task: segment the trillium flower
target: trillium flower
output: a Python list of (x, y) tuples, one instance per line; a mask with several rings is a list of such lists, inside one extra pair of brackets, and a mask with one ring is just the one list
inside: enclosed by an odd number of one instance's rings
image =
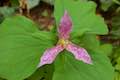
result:
[(77, 60), (79, 60), (83, 61), (83, 62), (88, 64), (92, 64), (92, 61), (90, 56), (86, 50), (84, 48), (80, 47), (73, 43), (69, 40), (70, 38), (70, 33), (72, 29), (72, 21), (67, 11), (66, 10), (62, 18), (61, 19), (58, 29), (58, 37), (59, 39), (57, 44), (55, 44), (57, 45), (53, 47), (46, 50), (40, 59), (40, 63), (39, 63), (38, 67), (40, 67), (46, 64), (50, 64), (53, 63), (53, 62), (58, 54), (64, 50), (65, 49), (73, 54)]

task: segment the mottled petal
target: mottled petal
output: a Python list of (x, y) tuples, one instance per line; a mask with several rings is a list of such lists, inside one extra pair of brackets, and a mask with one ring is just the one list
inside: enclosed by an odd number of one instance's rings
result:
[(92, 61), (90, 56), (85, 49), (78, 46), (72, 43), (69, 43), (67, 47), (66, 48), (69, 52), (73, 53), (73, 54), (77, 60), (81, 60), (86, 63), (88, 64), (92, 64)]
[(38, 67), (40, 67), (46, 64), (51, 64), (55, 59), (58, 54), (64, 49), (61, 45), (58, 45), (54, 47), (46, 50), (40, 59), (40, 63), (39, 63)]
[(70, 31), (71, 33), (72, 25), (72, 21), (67, 11), (66, 10), (62, 18), (61, 19), (58, 30), (59, 35), (59, 39), (60, 38), (68, 39), (69, 37)]

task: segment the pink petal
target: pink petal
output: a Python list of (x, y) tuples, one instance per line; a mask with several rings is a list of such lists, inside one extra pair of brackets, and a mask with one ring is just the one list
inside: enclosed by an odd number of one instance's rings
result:
[(38, 67), (40, 67), (46, 64), (50, 64), (54, 61), (56, 57), (63, 49), (64, 48), (60, 45), (58, 45), (54, 47), (46, 50), (40, 59), (40, 63), (39, 63)]
[(86, 63), (88, 64), (92, 64), (92, 61), (90, 56), (85, 49), (78, 46), (74, 44), (70, 43), (71, 44), (67, 44), (69, 45), (65, 48), (69, 51), (72, 52), (75, 57), (77, 60), (81, 60)]
[(61, 17), (61, 21), (58, 29), (59, 37), (60, 38), (68, 39), (69, 37), (70, 31), (71, 33), (72, 25), (72, 21), (67, 11), (66, 10), (62, 18)]

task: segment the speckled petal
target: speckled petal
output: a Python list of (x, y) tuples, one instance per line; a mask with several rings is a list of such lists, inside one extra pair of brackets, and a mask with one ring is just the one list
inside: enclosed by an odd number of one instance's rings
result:
[(62, 18), (61, 19), (58, 30), (59, 35), (59, 39), (60, 38), (68, 39), (69, 37), (70, 31), (71, 33), (72, 25), (72, 21), (67, 11), (66, 10)]
[(64, 49), (61, 45), (58, 45), (54, 47), (46, 50), (40, 59), (40, 63), (39, 63), (38, 67), (40, 67), (46, 64), (51, 64), (55, 59), (58, 54)]
[(85, 49), (78, 46), (72, 43), (69, 43), (71, 44), (67, 44), (69, 45), (65, 48), (74, 55), (77, 60), (79, 60), (83, 61), (83, 62), (88, 64), (92, 64), (92, 61), (90, 56)]

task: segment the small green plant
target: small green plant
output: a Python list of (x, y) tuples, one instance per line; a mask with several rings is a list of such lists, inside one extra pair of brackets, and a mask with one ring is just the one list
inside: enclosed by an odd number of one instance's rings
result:
[[(113, 80), (113, 76), (114, 70), (110, 62), (110, 61), (106, 55), (105, 52), (107, 53), (106, 49), (102, 48), (105, 45), (102, 45), (96, 37), (98, 35), (104, 35), (108, 33), (107, 25), (105, 23), (103, 18), (95, 13), (96, 11), (96, 5), (95, 3), (91, 1), (73, 0), (55, 0), (54, 6), (55, 8), (54, 12), (54, 16), (56, 21), (56, 26), (52, 30), (48, 32), (39, 30), (34, 22), (23, 16), (19, 15), (6, 18), (0, 25), (0, 77), (3, 78), (10, 80), (22, 80), (27, 78), (27, 80), (43, 80), (41, 79), (48, 80), (96, 80)], [(58, 48), (60, 49), (56, 48), (46, 54), (50, 56), (45, 56), (46, 50), (56, 45), (57, 43), (62, 45)], [(63, 49), (63, 48), (68, 50), (69, 51), (63, 50)], [(73, 45), (76, 44), (77, 48)], [(67, 19), (66, 17), (65, 15), (67, 15)], [(58, 54), (56, 57), (56, 53)], [(71, 53), (70, 55), (71, 51), (73, 55)], [(74, 56), (72, 56), (75, 55), (75, 59)], [(63, 20), (60, 19), (62, 18)], [(82, 47), (84, 48), (79, 48)], [(42, 54), (44, 53), (45, 55)]]

